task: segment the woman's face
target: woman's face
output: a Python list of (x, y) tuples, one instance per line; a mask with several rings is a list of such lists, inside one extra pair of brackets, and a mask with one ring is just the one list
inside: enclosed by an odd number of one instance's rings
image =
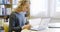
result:
[(25, 5), (22, 7), (23, 12), (27, 12), (29, 8), (29, 4)]

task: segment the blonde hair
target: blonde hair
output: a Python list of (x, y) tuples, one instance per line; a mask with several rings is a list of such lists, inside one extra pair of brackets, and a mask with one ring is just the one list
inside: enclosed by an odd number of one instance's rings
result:
[(15, 10), (17, 10), (19, 8), (20, 10), (21, 12), (23, 7), (25, 4), (26, 6), (29, 1), (27, 0), (22, 0), (20, 1), (19, 2), (19, 3)]

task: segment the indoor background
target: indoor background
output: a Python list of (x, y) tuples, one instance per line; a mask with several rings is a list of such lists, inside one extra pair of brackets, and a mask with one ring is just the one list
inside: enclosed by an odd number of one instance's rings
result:
[[(32, 26), (32, 29), (37, 29), (38, 30), (38, 27), (40, 31), (34, 31), (34, 32), (60, 32), (60, 0), (29, 0), (30, 1), (30, 8), (28, 12), (29, 14), (28, 15), (30, 15), (27, 17), (28, 18), (28, 20)], [(6, 32), (5, 30), (8, 30), (8, 28), (7, 29), (6, 28), (9, 25), (9, 16), (13, 10), (14, 11), (14, 9), (17, 7), (18, 4), (18, 1), (21, 1), (21, 0), (0, 0), (0, 32), (4, 32), (4, 31)], [(35, 23), (33, 24), (33, 23)], [(6, 25), (5, 24), (6, 24)], [(4, 26), (5, 25), (5, 26)], [(3, 28), (4, 28), (4, 29)]]

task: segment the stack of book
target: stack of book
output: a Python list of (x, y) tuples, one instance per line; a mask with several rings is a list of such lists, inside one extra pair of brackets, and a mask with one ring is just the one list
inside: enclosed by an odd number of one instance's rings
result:
[(11, 8), (6, 8), (6, 15), (10, 15), (11, 13)]
[(10, 15), (11, 12), (11, 8), (5, 8), (5, 6), (4, 5), (0, 5), (0, 15)]
[(0, 0), (0, 4), (10, 4), (10, 0)]

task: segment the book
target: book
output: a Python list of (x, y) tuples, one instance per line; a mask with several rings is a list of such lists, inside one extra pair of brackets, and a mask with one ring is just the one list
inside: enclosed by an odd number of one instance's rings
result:
[(2, 8), (2, 15), (6, 15), (6, 13), (5, 8)]
[(2, 13), (1, 11), (2, 15), (6, 15), (5, 10), (5, 6), (3, 5), (1, 5), (1, 9)]
[(0, 5), (0, 15), (2, 15), (2, 5)]
[(0, 26), (3, 26), (4, 19), (0, 18)]
[(4, 4), (4, 0), (0, 0), (0, 4)]
[(14, 0), (11, 2), (15, 5), (17, 5), (18, 1), (19, 0)]
[(0, 0), (0, 4), (2, 4), (2, 0)]
[(2, 9), (0, 7), (0, 15), (2, 15)]
[(11, 13), (11, 8), (6, 8), (6, 15), (10, 15)]
[(4, 4), (10, 4), (10, 0), (4, 0)]
[(2, 20), (0, 18), (0, 26), (2, 26)]
[(2, 4), (5, 4), (5, 0), (2, 0)]
[(6, 4), (10, 4), (10, 0), (6, 0)]

